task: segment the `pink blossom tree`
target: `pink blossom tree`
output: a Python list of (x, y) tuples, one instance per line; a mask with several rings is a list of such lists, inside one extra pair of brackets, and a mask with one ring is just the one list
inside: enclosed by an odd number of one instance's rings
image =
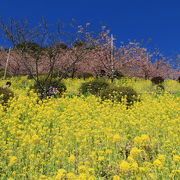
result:
[[(115, 71), (121, 71), (126, 76), (150, 79), (156, 76), (161, 76), (167, 78), (176, 75), (177, 71), (173, 69), (168, 59), (158, 52), (157, 51), (151, 52), (140, 44), (135, 42), (123, 43), (118, 49), (112, 42), (115, 40), (110, 35), (110, 31), (104, 26), (97, 32), (91, 29), (90, 23), (88, 23), (84, 26), (71, 26), (73, 33), (68, 32), (67, 29), (63, 29), (58, 22), (57, 27), (53, 27), (53, 32), (51, 26), (47, 24), (45, 19), (37, 26), (32, 28), (27, 21), (15, 21), (11, 19), (8, 24), (0, 20), (0, 26), (6, 36), (13, 44), (14, 48), (11, 52), (9, 67), (10, 72), (15, 75), (20, 74), (28, 74), (32, 76), (35, 81), (39, 82), (39, 75), (43, 73), (46, 75), (46, 80), (51, 79), (54, 71), (57, 70), (62, 72), (60, 79), (61, 79), (69, 73), (71, 77), (84, 72), (88, 72), (99, 77), (102, 73), (113, 80)], [(7, 55), (7, 51), (1, 50), (0, 53), (0, 60), (1, 68), (4, 68)]]
[(172, 68), (167, 58), (166, 59), (163, 55), (156, 51), (150, 53), (147, 48), (141, 47), (139, 43), (130, 42), (130, 43), (121, 46), (119, 50), (121, 52), (119, 57), (120, 63), (120, 68), (122, 72), (128, 76), (149, 79), (156, 76), (161, 76), (165, 78), (167, 78), (171, 76), (172, 72)]

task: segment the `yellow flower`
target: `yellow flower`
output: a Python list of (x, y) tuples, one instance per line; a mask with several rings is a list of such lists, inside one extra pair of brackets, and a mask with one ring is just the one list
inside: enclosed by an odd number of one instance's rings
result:
[(121, 138), (119, 134), (115, 134), (113, 137), (113, 142), (115, 142), (116, 143), (121, 141)]
[(29, 157), (29, 159), (31, 159), (35, 158), (35, 154), (30, 154)]
[(126, 161), (123, 160), (120, 164), (120, 169), (122, 172), (126, 172), (130, 170), (130, 164)]
[(87, 167), (83, 165), (82, 165), (80, 166), (79, 167), (79, 172), (83, 173), (87, 171)]
[(98, 162), (99, 160), (100, 162), (104, 160), (104, 156), (99, 156), (98, 158)]
[(176, 155), (173, 156), (173, 161), (178, 162), (180, 162), (180, 156)]
[(8, 166), (12, 166), (13, 165), (17, 162), (18, 158), (15, 156), (9, 156), (9, 162)]
[(73, 173), (67, 173), (67, 179), (70, 180), (75, 180), (76, 179), (76, 175)]
[(134, 139), (134, 142), (138, 144), (141, 143), (141, 138), (138, 136), (137, 135)]
[(94, 174), (95, 172), (94, 168), (88, 168), (88, 172), (91, 174)]
[(139, 167), (139, 171), (143, 173), (146, 172), (146, 168), (144, 167)]
[(40, 142), (40, 137), (39, 139), (38, 135), (34, 134), (36, 135), (33, 135), (31, 139), (33, 143), (34, 143), (36, 144)]
[(58, 180), (64, 178), (66, 175), (66, 170), (62, 169), (59, 169), (57, 175), (56, 174), (55, 180)]
[(113, 175), (113, 180), (120, 180), (120, 176), (116, 175), (114, 177)]
[(166, 156), (164, 155), (158, 155), (157, 159), (161, 161), (163, 164), (165, 162), (166, 158)]
[(43, 175), (42, 174), (39, 178), (39, 180), (47, 180), (49, 178), (47, 176)]
[(131, 169), (134, 171), (137, 171), (138, 169), (138, 164), (135, 162), (134, 161), (131, 165)]
[(150, 173), (148, 174), (151, 179), (153, 180), (157, 179), (157, 178), (156, 174), (152, 173)]
[(135, 147), (131, 149), (133, 150), (130, 151), (130, 156), (133, 158), (137, 158), (138, 156), (141, 152), (141, 150)]
[(88, 175), (84, 173), (80, 173), (79, 177), (76, 179), (81, 180), (87, 180), (88, 176)]
[(70, 154), (69, 161), (70, 163), (74, 163), (76, 159), (76, 157), (72, 154), (71, 156)]
[(148, 135), (144, 134), (143, 133), (140, 137), (138, 136), (134, 138), (134, 142), (142, 146), (144, 146), (148, 144), (149, 142), (150, 144), (150, 139)]
[(106, 154), (112, 154), (112, 150), (108, 149), (106, 150)]
[(153, 163), (154, 166), (158, 168), (162, 168), (163, 166), (162, 162), (158, 159), (156, 159)]
[(135, 161), (132, 156), (128, 156), (127, 160), (130, 162), (130, 163)]
[(146, 144), (150, 142), (150, 139), (148, 135), (144, 134), (142, 135), (141, 136), (142, 141)]
[[(6, 170), (9, 178), (18, 179), (21, 175), (22, 179), (26, 179), (26, 172), (32, 172), (33, 179), (62, 180), (66, 179), (73, 180), (88, 180), (103, 179), (102, 175), (108, 174), (107, 179), (139, 179), (158, 180), (158, 178), (167, 179), (177, 179), (179, 176), (178, 164), (180, 161), (180, 155), (178, 154), (179, 140), (178, 132), (179, 128), (178, 110), (180, 97), (165, 93), (154, 98), (154, 94), (145, 94), (151, 91), (152, 86), (151, 81), (147, 81), (140, 79), (136, 80), (127, 78), (114, 81), (117, 86), (131, 86), (138, 92), (144, 91), (141, 102), (134, 103), (133, 107), (127, 108), (125, 104), (110, 102), (112, 101), (103, 102), (95, 96), (76, 96), (69, 98), (68, 94), (79, 94), (79, 88), (84, 81), (80, 79), (65, 79), (63, 80), (67, 86), (67, 95), (60, 98), (51, 98), (41, 101), (35, 93), (31, 92), (27, 92), (26, 88), (21, 89), (22, 83), (21, 77), (10, 79), (14, 81), (12, 89), (18, 97), (11, 101), (7, 107), (0, 105), (0, 145), (3, 153), (0, 159), (0, 168), (2, 165), (3, 170), (1, 174), (3, 179)], [(175, 91), (180, 88), (180, 84), (172, 80), (165, 80), (165, 89)], [(25, 81), (29, 87), (35, 82), (26, 79)], [(156, 155), (158, 150), (163, 150), (162, 154)], [(0, 88), (5, 82), (0, 80)], [(43, 169), (47, 170), (43, 176)], [(52, 170), (57, 170), (56, 175)], [(124, 157), (124, 161), (119, 160)], [(78, 167), (74, 166), (75, 162)], [(53, 162), (53, 169), (51, 168)], [(64, 168), (59, 170), (57, 168)]]
[(152, 163), (145, 161), (143, 164), (146, 168), (151, 169), (153, 165)]
[(92, 151), (90, 155), (89, 155), (92, 159), (95, 158), (96, 154), (96, 152)]
[(97, 180), (97, 178), (95, 176), (91, 175), (92, 176), (88, 176), (88, 180)]
[(85, 161), (84, 164), (85, 166), (89, 166), (90, 164), (90, 162), (89, 161)]

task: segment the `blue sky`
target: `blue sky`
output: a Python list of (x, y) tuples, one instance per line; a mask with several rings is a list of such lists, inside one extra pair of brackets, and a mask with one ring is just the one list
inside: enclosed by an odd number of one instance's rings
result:
[(139, 41), (143, 39), (145, 40), (152, 38), (151, 46), (158, 47), (165, 55), (170, 56), (176, 53), (180, 53), (180, 1), (176, 0), (6, 0), (2, 0), (0, 5), (0, 16), (5, 17), (3, 18), (14, 17), (17, 19), (28, 19), (32, 22), (35, 23), (39, 22), (42, 16), (44, 16), (48, 19), (49, 23), (54, 23), (58, 20), (61, 20), (66, 23), (70, 23), (73, 17), (79, 24), (84, 24), (88, 22), (97, 27), (103, 24), (107, 25), (116, 38), (117, 42), (131, 40), (135, 40)]

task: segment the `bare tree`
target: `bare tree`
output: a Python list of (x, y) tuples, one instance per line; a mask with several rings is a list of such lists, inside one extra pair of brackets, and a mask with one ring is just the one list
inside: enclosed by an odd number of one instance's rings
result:
[[(20, 56), (21, 62), (26, 68), (29, 74), (33, 77), (35, 81), (38, 81), (38, 75), (39, 77), (38, 71), (38, 67), (40, 59), (42, 55), (41, 47), (40, 47), (39, 43), (39, 39), (40, 39), (42, 35), (38, 31), (38, 26), (32, 28), (27, 20), (20, 21), (16, 21), (12, 18), (11, 18), (6, 22), (1, 19), (0, 23), (0, 27), (3, 31), (6, 37), (11, 43), (13, 47), (13, 51), (17, 53)], [(36, 76), (34, 76), (34, 66), (36, 71)]]
[(28, 73), (36, 82), (42, 89), (44, 88), (41, 84), (41, 82), (39, 78), (40, 72), (44, 67), (46, 71), (45, 74), (45, 82), (52, 79), (52, 74), (54, 70), (56, 61), (58, 60), (59, 55), (63, 53), (65, 49), (58, 45), (62, 43), (62, 32), (60, 28), (59, 24), (55, 27), (49, 26), (43, 17), (41, 22), (36, 26), (31, 26), (27, 20), (17, 21), (11, 18), (6, 22), (2, 18), (0, 21), (0, 27), (3, 32), (5, 36), (11, 43), (13, 47), (13, 51), (20, 57), (21, 64), (24, 66)]

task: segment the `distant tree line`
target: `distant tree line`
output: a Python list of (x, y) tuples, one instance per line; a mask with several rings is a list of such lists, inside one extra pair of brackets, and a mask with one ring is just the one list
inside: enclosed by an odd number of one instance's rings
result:
[[(1, 17), (0, 24), (0, 28), (4, 37), (11, 43), (12, 47), (8, 67), (8, 71), (13, 75), (21, 75), (27, 74), (37, 82), (39, 82), (39, 78), (41, 74), (44, 74), (46, 81), (52, 79), (55, 73), (57, 73), (60, 80), (61, 79), (68, 76), (73, 78), (79, 76), (83, 73), (87, 73), (100, 77), (102, 76), (111, 78), (112, 80), (116, 77), (128, 76), (129, 77), (138, 77), (148, 79), (158, 76), (165, 78), (174, 77), (178, 75), (179, 69), (174, 69), (168, 59), (160, 53), (156, 51), (150, 53), (147, 48), (144, 48), (140, 43), (134, 42), (123, 43), (120, 47), (115, 46), (114, 39), (110, 36), (110, 32), (104, 25), (98, 32), (92, 31), (89, 22), (84, 26), (81, 25), (77, 26), (73, 24), (67, 25), (58, 22), (54, 25), (49, 25), (44, 17), (42, 20), (37, 26), (32, 26), (27, 20), (17, 21), (12, 18), (5, 22)], [(0, 54), (0, 69), (2, 70), (5, 68), (8, 51), (1, 49)]]

